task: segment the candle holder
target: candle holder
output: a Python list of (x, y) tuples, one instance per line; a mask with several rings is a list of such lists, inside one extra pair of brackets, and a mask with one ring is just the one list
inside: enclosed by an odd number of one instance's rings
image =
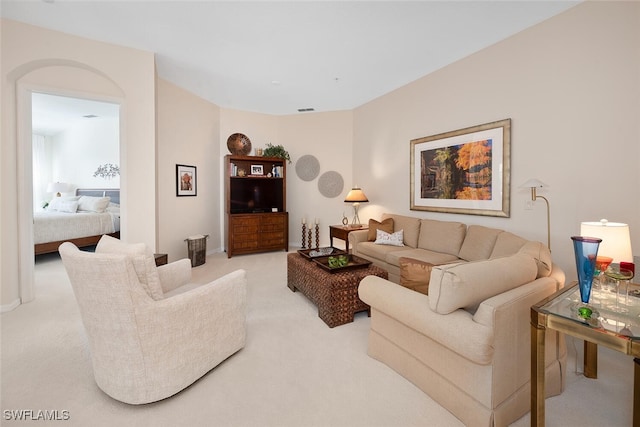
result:
[(303, 250), (304, 249), (306, 248), (306, 227), (305, 223), (302, 223), (302, 242), (301, 246)]
[(312, 230), (311, 225), (308, 229), (308, 242), (309, 248), (311, 248), (312, 242)]
[(315, 225), (315, 242), (316, 248), (319, 248), (319, 225), (317, 222)]

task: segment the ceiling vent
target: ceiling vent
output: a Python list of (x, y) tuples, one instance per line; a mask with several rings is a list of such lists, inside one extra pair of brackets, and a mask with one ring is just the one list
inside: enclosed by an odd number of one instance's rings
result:
[(298, 112), (311, 112), (316, 110), (313, 108), (300, 108), (299, 107)]
[(90, 114), (86, 115), (85, 115), (82, 117), (90, 119), (91, 118), (95, 118), (99, 117), (97, 115)]

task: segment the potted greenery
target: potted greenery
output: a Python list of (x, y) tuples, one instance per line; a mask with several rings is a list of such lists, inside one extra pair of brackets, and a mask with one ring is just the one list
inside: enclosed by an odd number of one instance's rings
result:
[(266, 147), (263, 152), (263, 156), (268, 157), (274, 157), (281, 158), (291, 163), (290, 155), (284, 148), (282, 145), (272, 145), (271, 143), (267, 143)]

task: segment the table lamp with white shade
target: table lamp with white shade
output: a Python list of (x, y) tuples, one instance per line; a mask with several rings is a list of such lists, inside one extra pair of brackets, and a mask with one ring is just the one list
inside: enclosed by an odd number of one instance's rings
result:
[(47, 188), (47, 192), (50, 193), (56, 193), (56, 197), (61, 197), (61, 193), (64, 192), (68, 191), (68, 184), (60, 182), (53, 182), (48, 184)]
[(587, 222), (581, 222), (581, 236), (586, 236), (600, 238), (602, 240), (597, 254), (613, 258), (613, 263), (619, 263), (623, 262), (632, 263), (633, 259), (629, 228), (628, 224), (616, 222), (610, 222), (605, 219), (599, 221)]

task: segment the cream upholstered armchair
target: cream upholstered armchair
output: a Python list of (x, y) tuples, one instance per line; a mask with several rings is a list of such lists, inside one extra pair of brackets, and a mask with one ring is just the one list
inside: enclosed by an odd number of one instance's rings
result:
[(246, 337), (245, 317), (246, 305), (246, 274), (244, 270), (238, 270), (205, 285), (197, 286), (189, 283), (191, 276), (191, 264), (187, 258), (157, 268), (152, 254), (148, 252), (144, 244), (128, 245), (105, 235), (97, 245), (95, 253), (80, 251), (73, 243), (65, 242), (58, 248), (74, 291), (88, 339), (96, 384), (107, 394), (117, 400), (131, 404), (145, 404), (166, 398), (184, 389), (244, 346)]

